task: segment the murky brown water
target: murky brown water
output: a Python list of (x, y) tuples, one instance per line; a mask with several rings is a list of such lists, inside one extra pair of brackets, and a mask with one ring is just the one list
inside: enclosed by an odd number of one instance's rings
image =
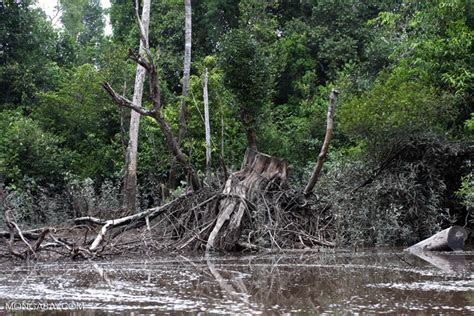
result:
[[(30, 266), (0, 266), (0, 314), (10, 314), (10, 308), (17, 309), (16, 315), (35, 314), (47, 304), (59, 304), (63, 308), (78, 306), (84, 310), (75, 311), (73, 315), (131, 314), (176, 314), (225, 313), (271, 314), (288, 312), (303, 313), (358, 313), (463, 314), (474, 314), (474, 251), (461, 254), (439, 255), (430, 254), (423, 259), (407, 253), (387, 251), (367, 251), (355, 253), (340, 252), (332, 253), (291, 253), (272, 255), (206, 257), (187, 257), (181, 256), (131, 261), (67, 263), (61, 264), (37, 264)], [(18, 312), (22, 304), (24, 309), (30, 307), (38, 310), (29, 312)]]

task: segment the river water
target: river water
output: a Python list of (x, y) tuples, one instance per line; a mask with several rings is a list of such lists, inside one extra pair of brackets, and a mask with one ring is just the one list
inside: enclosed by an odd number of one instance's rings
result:
[(395, 250), (369, 250), (357, 252), (296, 252), (243, 256), (181, 256), (109, 261), (66, 263), (41, 263), (13, 266), (0, 263), (0, 315), (32, 315), (42, 311), (46, 314), (64, 315), (69, 314), (80, 315), (129, 314), (169, 314), (173, 315), (194, 314), (278, 314), (285, 313), (342, 314), (392, 313), (461, 315), (474, 314), (474, 252), (422, 254), (418, 256)]

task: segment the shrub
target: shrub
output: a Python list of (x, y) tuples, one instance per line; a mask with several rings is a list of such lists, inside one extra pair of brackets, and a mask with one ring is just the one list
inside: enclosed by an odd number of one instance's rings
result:
[(464, 160), (467, 154), (457, 145), (430, 139), (414, 139), (409, 143), (395, 146), (390, 154), (386, 154), (385, 162), (378, 166), (371, 157), (366, 155), (344, 159), (332, 159), (331, 167), (319, 184), (319, 192), (322, 203), (331, 206), (335, 222), (335, 233), (342, 244), (388, 245), (406, 245), (425, 238), (438, 231), (444, 226), (462, 220), (465, 209), (455, 195), (455, 188), (460, 187), (456, 183), (467, 169)]
[(0, 129), (2, 133), (0, 140), (0, 172), (5, 175), (7, 183), (17, 183), (25, 178), (34, 178), (37, 183), (54, 183), (60, 180), (64, 171), (65, 158), (69, 155), (68, 150), (59, 150), (60, 139), (58, 137), (41, 129), (37, 123), (15, 111), (4, 111), (0, 113)]

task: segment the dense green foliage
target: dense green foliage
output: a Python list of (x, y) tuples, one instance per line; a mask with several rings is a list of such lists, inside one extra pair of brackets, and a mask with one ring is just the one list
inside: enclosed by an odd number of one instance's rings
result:
[[(340, 91), (335, 117), (335, 132), (323, 178), (316, 191), (320, 199), (332, 207), (345, 241), (386, 244), (409, 242), (451, 221), (467, 225), (473, 206), (472, 142), (474, 134), (474, 7), (470, 0), (382, 0), (368, 1), (210, 0), (193, 2), (193, 42), (188, 131), (182, 147), (200, 171), (205, 171), (205, 151), (202, 92), (204, 68), (208, 68), (214, 171), (221, 173), (221, 154), (232, 171), (238, 169), (247, 143), (244, 129), (239, 120), (242, 109), (251, 114), (251, 126), (256, 130), (258, 150), (288, 159), (293, 186), (302, 187), (319, 153), (325, 131), (327, 100), (330, 89), (336, 86)], [(114, 105), (100, 86), (106, 80), (118, 91), (132, 98), (135, 64), (127, 59), (127, 48), (137, 49), (139, 42), (133, 0), (113, 0), (109, 12), (114, 34), (104, 35), (104, 13), (99, 0), (60, 0), (62, 28), (54, 28), (47, 16), (29, 0), (0, 2), (0, 173), (4, 175), (10, 192), (44, 200), (64, 190), (70, 196), (89, 196), (97, 206), (103, 195), (119, 194), (128, 132), (129, 112)], [(150, 46), (160, 51), (159, 65), (164, 113), (173, 129), (177, 131), (184, 49), (184, 8), (182, 0), (151, 1)], [(144, 118), (140, 129), (138, 172), (144, 206), (160, 199), (160, 184), (166, 183), (172, 159), (160, 130), (151, 119)], [(77, 213), (86, 212), (69, 198), (67, 205)], [(372, 179), (353, 193), (348, 193), (367, 179)], [(145, 88), (145, 105), (150, 102)]]

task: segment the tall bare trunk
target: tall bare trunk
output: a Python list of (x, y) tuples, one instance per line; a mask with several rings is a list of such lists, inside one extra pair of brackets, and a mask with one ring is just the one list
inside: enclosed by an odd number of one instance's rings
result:
[(327, 115), (327, 122), (326, 133), (324, 141), (316, 164), (312, 174), (304, 191), (304, 195), (309, 195), (313, 191), (314, 187), (320, 176), (321, 170), (326, 158), (330, 142), (333, 132), (333, 113), (336, 106), (336, 99), (339, 92), (334, 88), (331, 92)]
[[(192, 19), (191, 0), (184, 0), (185, 12), (185, 49), (183, 69), (182, 92), (182, 98), (181, 102), (179, 120), (178, 143), (180, 144), (185, 137), (187, 130), (187, 116), (188, 110), (186, 100), (188, 96), (189, 90), (189, 86), (191, 62), (192, 34)], [(170, 171), (168, 182), (168, 187), (172, 189), (176, 188), (176, 180), (177, 174), (176, 165), (176, 161), (173, 161)]]
[(204, 106), (205, 128), (206, 150), (206, 166), (207, 176), (209, 177), (211, 174), (211, 143), (210, 122), (209, 113), (208, 90), (208, 70), (206, 67), (205, 71), (203, 91)]
[(179, 123), (179, 141), (182, 141), (184, 139), (187, 129), (186, 125), (187, 115), (187, 107), (186, 98), (188, 97), (189, 87), (190, 74), (191, 60), (192, 36), (192, 21), (191, 4), (191, 0), (184, 0), (185, 12), (185, 48), (184, 61), (183, 72), (182, 95)]
[[(131, 111), (130, 127), (129, 132), (129, 140), (127, 148), (126, 161), (126, 170), (124, 186), (124, 192), (123, 207), (130, 211), (136, 211), (137, 177), (137, 159), (138, 139), (140, 118), (140, 114), (134, 111)], [(139, 63), (136, 70), (136, 75), (134, 88), (133, 103), (139, 106), (142, 104), (143, 87), (146, 71)], [(142, 21), (144, 36), (148, 36), (150, 9), (150, 0), (144, 0), (141, 19)], [(140, 54), (144, 54), (144, 44), (140, 39)], [(138, 1), (136, 4), (136, 10), (138, 10)]]

